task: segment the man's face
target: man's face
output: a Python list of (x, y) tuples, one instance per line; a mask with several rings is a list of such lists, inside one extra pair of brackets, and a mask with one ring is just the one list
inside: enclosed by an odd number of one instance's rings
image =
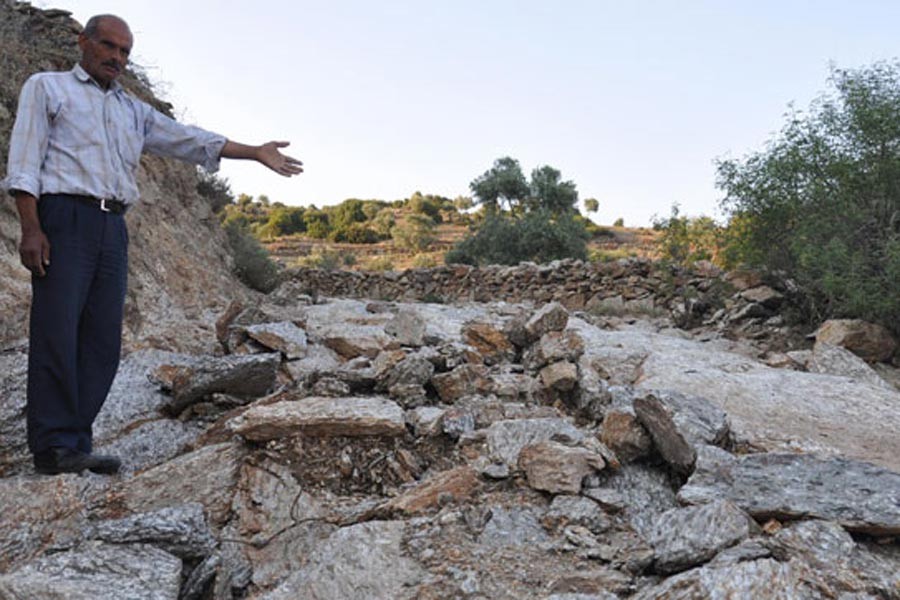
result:
[(89, 38), (84, 33), (80, 34), (78, 42), (82, 52), (81, 66), (100, 84), (104, 87), (108, 87), (111, 82), (117, 78), (126, 66), (133, 43), (133, 37), (127, 25), (124, 21), (110, 17), (102, 19), (98, 25), (95, 34)]

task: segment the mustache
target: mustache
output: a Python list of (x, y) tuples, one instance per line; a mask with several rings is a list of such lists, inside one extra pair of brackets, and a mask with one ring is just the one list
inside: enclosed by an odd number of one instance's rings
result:
[(121, 71), (122, 67), (122, 65), (115, 61), (108, 61), (101, 64), (105, 65), (103, 66), (108, 66), (118, 71)]

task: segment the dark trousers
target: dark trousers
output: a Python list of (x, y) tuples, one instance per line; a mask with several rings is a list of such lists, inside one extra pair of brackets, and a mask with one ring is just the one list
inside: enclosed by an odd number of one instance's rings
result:
[(126, 288), (128, 235), (123, 215), (113, 214), (65, 195), (43, 195), (38, 203), (40, 223), (50, 242), (50, 263), (44, 277), (32, 276), (33, 299), (31, 308), (27, 398), (27, 423), (29, 448), (34, 453), (53, 447), (66, 447), (86, 452), (92, 451), (92, 425), (108, 393), (119, 365), (123, 311)]

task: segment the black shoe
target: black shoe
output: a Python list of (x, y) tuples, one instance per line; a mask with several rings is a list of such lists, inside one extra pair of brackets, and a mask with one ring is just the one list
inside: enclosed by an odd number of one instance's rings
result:
[(101, 474), (114, 474), (118, 472), (121, 466), (121, 461), (113, 456), (108, 456), (89, 454), (68, 448), (60, 447), (55, 447), (34, 454), (34, 465), (37, 473), (53, 475), (63, 473), (79, 473), (86, 470)]

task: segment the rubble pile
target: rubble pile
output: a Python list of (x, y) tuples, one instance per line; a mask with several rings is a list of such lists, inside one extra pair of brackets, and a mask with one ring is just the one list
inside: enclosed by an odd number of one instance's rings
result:
[(120, 453), (128, 464), (120, 476), (33, 476), (23, 444), (24, 356), (12, 352), (0, 356), (7, 402), (0, 416), (0, 441), (5, 449), (0, 491), (0, 598), (535, 598), (540, 600), (638, 598), (900, 598), (900, 392), (851, 352), (823, 341), (788, 365), (769, 366), (752, 345), (677, 330), (668, 319), (610, 319), (551, 302), (536, 306), (503, 303), (427, 304), (290, 296), (284, 288), (259, 305), (228, 307), (215, 327), (221, 352), (203, 356), (142, 349), (127, 356), (96, 429), (98, 451)]

